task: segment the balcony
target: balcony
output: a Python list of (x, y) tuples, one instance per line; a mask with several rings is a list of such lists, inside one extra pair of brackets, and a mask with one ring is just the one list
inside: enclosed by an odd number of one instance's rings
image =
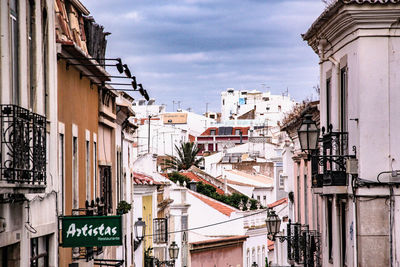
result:
[(324, 133), (324, 128), (322, 128), (323, 134), (318, 141), (320, 145), (318, 150), (312, 152), (311, 156), (312, 162), (312, 186), (315, 188), (319, 188), (327, 186), (337, 186), (342, 187), (348, 185), (346, 166), (346, 160), (350, 158), (355, 158), (355, 147), (353, 147), (354, 155), (349, 155), (348, 150), (348, 133), (344, 132), (335, 132), (329, 131), (328, 133)]
[(0, 105), (0, 133), (0, 141), (1, 145), (0, 158), (0, 194), (8, 193), (13, 194), (38, 193), (44, 192), (46, 185), (46, 118), (21, 107), (14, 105)]

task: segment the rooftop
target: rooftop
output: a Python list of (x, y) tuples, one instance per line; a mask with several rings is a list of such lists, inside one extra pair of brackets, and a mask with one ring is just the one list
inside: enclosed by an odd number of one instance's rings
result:
[(211, 135), (211, 131), (214, 130), (215, 132), (216, 133), (211, 136), (217, 136), (232, 135), (236, 135), (236, 130), (240, 130), (242, 133), (242, 135), (248, 135), (248, 130), (249, 132), (250, 127), (231, 127), (227, 126), (229, 127), (211, 127), (205, 130), (201, 135), (202, 136), (209, 136)]
[(227, 174), (226, 178), (228, 181), (228, 183), (234, 184), (235, 182), (253, 186), (262, 187), (268, 187), (272, 186), (273, 180), (272, 178), (264, 175), (258, 174), (250, 174), (242, 171), (236, 170), (228, 170), (224, 172), (228, 173)]
[(302, 36), (304, 40), (308, 40), (313, 36), (314, 36), (319, 29), (335, 14), (337, 13), (340, 8), (346, 5), (364, 5), (362, 4), (369, 5), (373, 4), (378, 5), (391, 5), (400, 3), (400, 0), (378, 0), (380, 1), (374, 0), (337, 0), (330, 5), (329, 5), (315, 21), (304, 35), (303, 33)]
[(273, 208), (283, 204), (287, 204), (288, 202), (288, 198), (286, 197), (287, 198), (283, 198), (274, 202), (270, 204), (268, 204), (268, 208)]
[(155, 181), (152, 177), (141, 173), (133, 172), (133, 183), (137, 185), (153, 185), (162, 184), (159, 182)]
[(186, 177), (192, 181), (198, 182), (202, 182), (202, 183), (210, 185), (215, 188), (217, 193), (221, 195), (225, 194), (224, 193), (224, 191), (213, 184), (197, 175), (192, 172), (181, 172), (180, 174)]
[(214, 209), (227, 216), (230, 216), (232, 212), (238, 211), (235, 208), (223, 203), (208, 197), (200, 194), (190, 190), (188, 192), (195, 197), (199, 199), (206, 204)]
[(249, 237), (250, 236), (245, 235), (242, 235), (238, 236), (232, 236), (220, 238), (206, 240), (194, 242), (190, 244), (195, 245), (197, 245), (210, 244), (222, 242), (227, 241), (239, 241), (243, 240), (243, 241)]

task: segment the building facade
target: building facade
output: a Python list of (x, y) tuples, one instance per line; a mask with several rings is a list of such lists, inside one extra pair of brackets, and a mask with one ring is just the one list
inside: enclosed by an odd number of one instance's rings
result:
[(323, 161), (312, 172), (318, 188), (314, 193), (321, 194), (322, 216), (321, 231), (322, 241), (321, 246), (323, 258), (322, 266), (398, 266), (399, 246), (395, 244), (398, 239), (398, 189), (399, 149), (397, 132), (400, 126), (396, 117), (399, 112), (399, 106), (395, 104), (400, 98), (397, 89), (400, 85), (397, 73), (399, 65), (400, 34), (398, 19), (400, 11), (399, 1), (356, 1), (334, 1), (313, 24), (303, 37), (319, 57), (320, 61), (321, 94), (320, 109), (321, 142), (315, 158), (318, 162)]
[(47, 0), (39, 1), (23, 1), (8, 0), (0, 2), (1, 33), (0, 42), (0, 51), (1, 55), (0, 64), (1, 101), (0, 112), (1, 121), (0, 130), (1, 153), (0, 166), (0, 265), (5, 266), (28, 266), (38, 264), (47, 264), (47, 266), (57, 266), (58, 226), (57, 218), (59, 211), (56, 204), (58, 195), (57, 162), (57, 113), (56, 52), (54, 26), (54, 1)]
[(270, 91), (264, 92), (253, 90), (235, 90), (232, 88), (228, 88), (227, 90), (221, 93), (221, 121), (223, 122), (233, 120), (251, 120), (253, 125), (277, 126), (285, 113), (291, 110), (296, 102), (292, 100), (289, 94), (273, 95)]

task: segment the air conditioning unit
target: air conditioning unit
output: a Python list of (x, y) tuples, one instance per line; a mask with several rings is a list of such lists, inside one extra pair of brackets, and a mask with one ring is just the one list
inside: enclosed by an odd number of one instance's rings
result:
[(358, 159), (354, 158), (350, 158), (346, 160), (346, 173), (349, 174), (354, 175), (358, 174)]

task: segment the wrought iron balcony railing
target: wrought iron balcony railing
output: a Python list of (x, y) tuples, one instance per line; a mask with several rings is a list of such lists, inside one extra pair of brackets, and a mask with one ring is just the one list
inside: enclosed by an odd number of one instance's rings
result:
[(347, 185), (346, 161), (347, 159), (356, 157), (356, 149), (354, 145), (352, 149), (354, 154), (349, 156), (348, 145), (348, 132), (335, 132), (331, 131), (332, 127), (329, 127), (329, 132), (325, 133), (323, 126), (322, 131), (322, 137), (318, 139), (319, 145), (319, 149), (315, 151), (311, 154), (312, 164), (312, 183), (313, 187), (332, 186), (343, 186)]
[(14, 105), (0, 105), (0, 134), (1, 149), (0, 156), (0, 180), (9, 183), (25, 185), (46, 185), (46, 118), (21, 107)]
[(283, 238), (287, 240), (287, 253), (288, 261), (294, 263), (300, 264), (306, 267), (318, 267), (322, 266), (321, 259), (321, 255), (320, 236), (318, 232), (314, 230), (309, 230), (309, 225), (302, 225), (298, 223), (293, 223), (289, 222), (287, 226), (287, 234), (289, 235)]

